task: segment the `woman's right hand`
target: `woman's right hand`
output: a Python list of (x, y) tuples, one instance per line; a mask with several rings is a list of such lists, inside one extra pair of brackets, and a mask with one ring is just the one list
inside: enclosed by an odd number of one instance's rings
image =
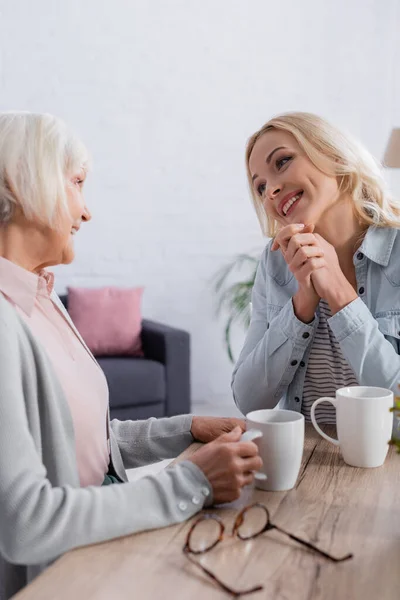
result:
[(313, 285), (311, 278), (311, 274), (316, 270), (324, 266), (323, 256), (324, 252), (313, 233), (314, 229), (313, 225), (292, 224), (283, 228), (279, 231), (272, 244), (271, 249), (273, 251), (280, 249), (289, 268), (295, 277), (298, 283), (298, 290), (293, 298), (293, 304), (295, 313), (298, 319), (306, 323), (313, 320), (315, 311), (320, 299)]
[(254, 442), (241, 442), (240, 439), (243, 432), (240, 427), (235, 427), (231, 432), (221, 435), (213, 441), (208, 443), (198, 450), (193, 456), (188, 459), (200, 468), (212, 486), (214, 503), (222, 503), (234, 501), (239, 498), (242, 488), (252, 482), (254, 478), (254, 471), (258, 471), (262, 465), (262, 461), (258, 453), (258, 448)]

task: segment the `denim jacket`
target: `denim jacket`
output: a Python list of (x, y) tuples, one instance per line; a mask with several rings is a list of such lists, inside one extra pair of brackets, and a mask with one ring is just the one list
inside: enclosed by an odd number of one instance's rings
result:
[[(309, 325), (302, 322), (294, 315), (292, 299), (298, 288), (297, 282), (279, 251), (271, 252), (271, 241), (262, 254), (252, 294), (252, 318), (245, 342), (233, 373), (232, 386), (235, 403), (244, 414), (256, 409), (280, 407), (301, 412), (304, 381), (310, 352), (318, 322), (318, 309), (313, 320)], [(400, 378), (400, 229), (370, 227), (360, 247), (353, 257), (357, 282), (358, 298), (328, 319), (329, 326), (339, 343), (344, 356), (352, 368), (360, 385), (378, 386), (391, 389), (397, 395)]]

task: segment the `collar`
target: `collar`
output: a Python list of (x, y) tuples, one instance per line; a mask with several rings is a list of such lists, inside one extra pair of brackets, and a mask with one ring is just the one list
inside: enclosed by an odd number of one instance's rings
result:
[(366, 234), (362, 243), (357, 252), (361, 252), (371, 260), (384, 267), (388, 265), (396, 237), (398, 233), (398, 229), (383, 227), (370, 226)]
[(36, 274), (27, 270), (8, 260), (0, 256), (0, 290), (15, 304), (25, 312), (27, 316), (31, 316), (35, 301), (38, 295), (42, 295), (50, 297), (54, 287), (54, 274), (43, 269)]

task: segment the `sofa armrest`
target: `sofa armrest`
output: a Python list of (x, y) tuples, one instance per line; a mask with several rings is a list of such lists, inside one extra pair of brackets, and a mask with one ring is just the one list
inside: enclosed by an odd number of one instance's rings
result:
[(191, 401), (190, 376), (190, 336), (188, 332), (150, 320), (144, 319), (142, 323), (142, 345), (145, 357), (160, 362), (165, 365), (167, 394), (166, 403), (166, 416), (190, 413)]

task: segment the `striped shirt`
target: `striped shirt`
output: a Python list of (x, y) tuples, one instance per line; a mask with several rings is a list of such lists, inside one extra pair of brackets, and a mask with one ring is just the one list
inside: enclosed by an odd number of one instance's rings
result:
[[(336, 390), (343, 387), (358, 385), (358, 382), (351, 367), (343, 355), (340, 346), (328, 324), (328, 318), (332, 316), (328, 303), (322, 298), (319, 304), (319, 322), (315, 334), (304, 381), (302, 411), (307, 422), (311, 420), (310, 414), (312, 404), (322, 396), (335, 397)], [(321, 403), (315, 411), (317, 422), (335, 424), (335, 409), (331, 403)]]

